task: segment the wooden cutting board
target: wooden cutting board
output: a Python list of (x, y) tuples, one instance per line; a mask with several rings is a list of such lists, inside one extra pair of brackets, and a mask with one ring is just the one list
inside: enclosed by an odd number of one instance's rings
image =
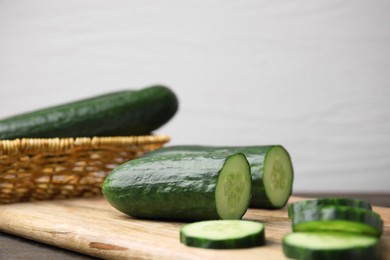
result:
[[(96, 198), (35, 202), (0, 205), (0, 230), (34, 240), (101, 258), (112, 259), (222, 259), (285, 259), (281, 247), (281, 240), (283, 236), (291, 231), (291, 223), (287, 217), (286, 208), (281, 210), (265, 210), (251, 209), (245, 214), (244, 219), (260, 221), (266, 225), (266, 236), (267, 242), (265, 246), (248, 249), (230, 250), (218, 250), (191, 248), (183, 245), (179, 242), (179, 228), (182, 223), (139, 220), (126, 216), (113, 208), (101, 197)], [(381, 259), (390, 259), (390, 208), (374, 207), (375, 211), (381, 215), (385, 222), (385, 228), (380, 245)], [(292, 197), (289, 203), (302, 199)]]

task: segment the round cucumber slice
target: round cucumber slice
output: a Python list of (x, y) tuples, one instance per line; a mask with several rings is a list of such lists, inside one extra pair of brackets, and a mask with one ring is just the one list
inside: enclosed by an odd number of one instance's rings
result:
[(267, 152), (264, 165), (263, 180), (266, 194), (273, 207), (277, 208), (281, 207), (285, 205), (292, 192), (293, 174), (293, 170), (291, 160), (289, 155), (283, 147), (279, 146), (274, 146)]
[(294, 215), (293, 222), (293, 232), (333, 231), (348, 232), (380, 237), (383, 231), (383, 221), (378, 214), (373, 211), (345, 206), (324, 206), (319, 208), (302, 210)]
[(265, 243), (265, 239), (264, 224), (255, 221), (239, 220), (210, 220), (208, 221), (202, 221), (189, 224), (182, 226), (180, 230), (180, 242), (188, 246), (195, 247), (218, 249), (223, 249), (246, 248), (264, 245)]
[(378, 238), (373, 237), (340, 232), (312, 232), (308, 233), (304, 232), (289, 233), (282, 239), (283, 252), (287, 257), (297, 259), (316, 259), (314, 260), (329, 259), (333, 260), (342, 259), (375, 259), (376, 253), (376, 247), (378, 243)]
[(318, 198), (320, 199), (315, 199), (296, 202), (289, 205), (288, 210), (288, 216), (289, 218), (293, 218), (294, 214), (304, 209), (317, 208), (323, 206), (331, 205), (338, 206), (347, 206), (356, 208), (360, 208), (369, 210), (373, 210), (371, 204), (367, 201), (357, 199), (345, 198)]
[(221, 219), (240, 219), (246, 212), (250, 202), (251, 192), (251, 179), (250, 168), (243, 154), (238, 154), (228, 158), (222, 168), (217, 181), (215, 193), (217, 212)]

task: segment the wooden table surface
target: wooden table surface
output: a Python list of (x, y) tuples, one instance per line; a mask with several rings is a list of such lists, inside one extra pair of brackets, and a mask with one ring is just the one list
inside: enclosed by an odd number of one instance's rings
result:
[[(32, 240), (20, 237), (22, 236), (29, 236), (27, 231), (25, 234), (12, 235), (8, 233), (0, 233), (0, 259), (43, 259), (41, 258), (50, 259), (96, 259), (95, 257), (85, 254), (77, 253), (73, 250), (68, 250), (55, 246), (51, 246), (45, 243), (52, 243), (49, 240), (44, 243), (33, 241), (40, 239), (36, 239), (32, 236)], [(266, 222), (266, 227), (268, 226), (270, 231), (274, 232), (276, 227), (271, 222), (267, 223), (269, 217), (275, 216), (281, 213), (285, 215), (285, 209), (274, 213), (266, 212), (260, 216), (261, 220)], [(258, 211), (254, 210), (250, 210), (244, 217), (248, 219), (259, 219)], [(386, 226), (385, 230), (386, 244), (390, 243), (388, 236), (389, 223), (385, 222)], [(281, 234), (268, 236), (272, 244), (274, 239), (277, 242)], [(22, 206), (18, 205), (19, 211), (15, 211), (17, 215), (25, 211), (21, 210)], [(390, 211), (390, 209), (382, 208), (375, 208), (381, 210), (385, 210), (384, 212)], [(283, 258), (279, 251), (276, 258)], [(112, 209), (112, 212), (117, 215), (121, 214)], [(386, 256), (388, 256), (388, 244), (386, 247)], [(20, 233), (17, 229), (15, 230), (10, 233)], [(103, 258), (105, 258), (104, 255), (94, 255)], [(64, 203), (70, 205), (72, 205), (71, 201)], [(30, 214), (26, 211), (26, 217)], [(94, 199), (90, 200), (92, 204)], [(99, 203), (103, 203), (104, 206), (104, 202), (100, 201)], [(296, 200), (292, 197), (292, 201)], [(89, 203), (85, 201), (81, 203)], [(0, 208), (0, 215), (1, 213), (1, 206)], [(4, 230), (4, 224), (2, 229)], [(13, 211), (14, 207), (11, 208)]]

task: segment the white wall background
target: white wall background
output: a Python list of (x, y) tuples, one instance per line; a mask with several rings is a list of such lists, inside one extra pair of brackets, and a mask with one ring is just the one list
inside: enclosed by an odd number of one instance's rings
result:
[(307, 0), (248, 0), (188, 1), (184, 0), (135, 1), (73, 0), (63, 1), (41, 0), (20, 1), (0, 0), (0, 118), (110, 91), (127, 88), (139, 88), (156, 83), (161, 83), (171, 87), (180, 99), (180, 109), (175, 118), (156, 132), (169, 134), (172, 138), (171, 144), (250, 145), (261, 144), (283, 144), (289, 151), (293, 159), (296, 174), (294, 190), (302, 192), (390, 192), (390, 1), (346, 0), (311, 1)]

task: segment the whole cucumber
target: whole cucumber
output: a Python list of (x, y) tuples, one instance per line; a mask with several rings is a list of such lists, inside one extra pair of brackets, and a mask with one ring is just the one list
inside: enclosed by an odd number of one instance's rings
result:
[(0, 139), (31, 138), (76, 137), (109, 136), (134, 135), (147, 135), (166, 123), (174, 116), (178, 109), (178, 100), (173, 91), (164, 86), (155, 85), (138, 90), (129, 90), (110, 93), (82, 100), (31, 112), (7, 118), (0, 121)]

